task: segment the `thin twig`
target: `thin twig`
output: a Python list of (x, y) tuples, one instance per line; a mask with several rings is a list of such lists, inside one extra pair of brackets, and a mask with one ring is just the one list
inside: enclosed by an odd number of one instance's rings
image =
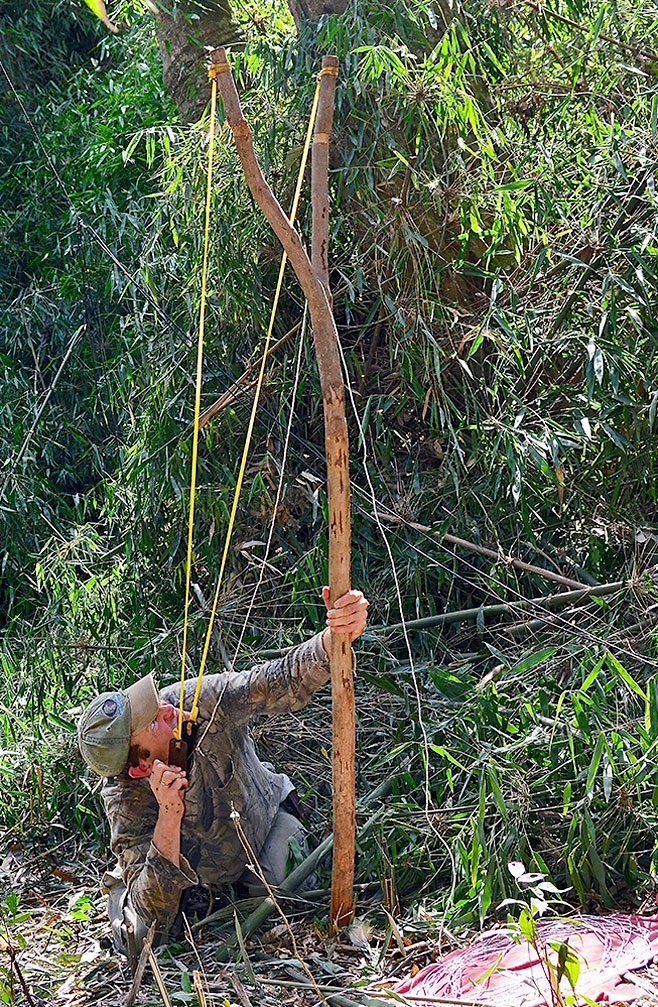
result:
[(8, 484), (24, 455), (33, 437), (40, 420), (64, 369), (81, 335), (87, 327), (83, 324), (76, 331), (72, 337), (51, 384), (39, 408), (28, 433), (17, 455), (12, 461), (6, 474), (0, 492), (0, 502), (3, 498)]
[(438, 539), (463, 548), (526, 572), (531, 573), (573, 589), (582, 589), (589, 586), (580, 582), (526, 562), (510, 555), (504, 554), (448, 533), (444, 533), (434, 530), (429, 526), (404, 519), (397, 515), (381, 513), (382, 520), (392, 523), (403, 523), (408, 526)]
[(233, 810), (231, 817), (240, 841), (250, 860), (248, 867), (259, 879), (267, 891), (268, 895), (284, 924), (290, 938), (293, 952), (303, 970), (307, 976), (312, 987), (322, 1001), (326, 1003), (326, 999), (321, 992), (312, 973), (299, 953), (294, 932), (290, 923), (278, 902), (271, 886), (267, 880), (241, 824), (239, 813)]
[(8, 943), (6, 950), (9, 956), (10, 962), (10, 970), (14, 971), (28, 1003), (32, 1007), (37, 1007), (32, 997), (28, 986), (16, 956), (16, 950), (12, 944)]
[(149, 956), (156, 929), (156, 921), (153, 921), (145, 938), (143, 946), (131, 986), (125, 1001), (125, 1007), (132, 1007), (138, 995)]

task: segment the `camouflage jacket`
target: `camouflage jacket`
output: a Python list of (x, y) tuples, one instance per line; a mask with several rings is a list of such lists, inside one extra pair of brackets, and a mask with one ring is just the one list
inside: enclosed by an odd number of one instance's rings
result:
[[(148, 924), (156, 918), (159, 928), (168, 928), (175, 918), (183, 891), (197, 884), (218, 884), (234, 882), (243, 872), (248, 859), (230, 817), (233, 808), (239, 812), (242, 826), (253, 850), (260, 851), (282, 800), (293, 789), (288, 779), (259, 760), (247, 723), (254, 714), (280, 714), (304, 708), (315, 691), (330, 679), (329, 662), (318, 634), (281, 657), (241, 672), (226, 672), (204, 676), (199, 699), (199, 739), (191, 764), (182, 823), (180, 868), (162, 856), (152, 842), (159, 807), (147, 779), (134, 780), (126, 773), (104, 780), (102, 794), (111, 829), (111, 844), (136, 913)], [(163, 700), (179, 705), (179, 685), (171, 685), (159, 691)], [(190, 709), (196, 683), (196, 679), (186, 682), (184, 709)]]

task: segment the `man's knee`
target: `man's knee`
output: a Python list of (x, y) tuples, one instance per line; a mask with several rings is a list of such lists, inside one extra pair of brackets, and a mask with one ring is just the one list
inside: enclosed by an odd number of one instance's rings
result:
[[(259, 871), (271, 887), (278, 887), (288, 875), (292, 842), (297, 843), (304, 855), (308, 852), (308, 832), (298, 818), (280, 808), (258, 856), (258, 865)], [(251, 895), (266, 894), (266, 888), (258, 874), (248, 872), (244, 879)]]
[[(115, 950), (133, 961), (139, 958), (146, 937), (151, 926), (140, 917), (133, 906), (123, 880), (118, 872), (109, 872), (103, 879), (108, 892), (108, 915), (110, 920), (112, 944)], [(152, 948), (167, 942), (168, 936), (167, 930), (156, 930), (152, 942)]]

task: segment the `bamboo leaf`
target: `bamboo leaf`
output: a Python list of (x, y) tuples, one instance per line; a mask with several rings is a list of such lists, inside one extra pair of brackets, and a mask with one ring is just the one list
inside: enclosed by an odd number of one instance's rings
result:
[(605, 746), (605, 737), (601, 732), (597, 739), (592, 758), (587, 772), (586, 789), (588, 796), (592, 795), (597, 774)]

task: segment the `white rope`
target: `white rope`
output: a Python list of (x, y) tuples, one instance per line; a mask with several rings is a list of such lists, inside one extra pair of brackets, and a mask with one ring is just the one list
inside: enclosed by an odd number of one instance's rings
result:
[(262, 584), (269, 555), (281, 497), (290, 438), (295, 410), (295, 402), (300, 378), (302, 354), (307, 323), (308, 305), (305, 303), (297, 353), (295, 376), (290, 401), (290, 409), (280, 466), (279, 479), (273, 509), (272, 518), (258, 580), (253, 592), (235, 650), (232, 664), (234, 668), (258, 593)]
[(419, 723), (423, 737), (425, 780), (425, 813), (429, 822), (430, 787), (429, 782), (429, 741), (425, 727), (422, 706), (422, 702), (411, 645), (403, 609), (403, 604), (400, 585), (391, 548), (379, 515), (378, 503), (368, 467), (368, 453), (365, 434), (358, 412), (343, 350), (339, 338), (337, 342), (342, 362), (345, 381), (354, 415), (361, 433), (361, 445), (364, 471), (370, 492), (373, 515), (386, 549), (392, 573), (404, 639), (409, 661), (409, 667), (413, 682)]

